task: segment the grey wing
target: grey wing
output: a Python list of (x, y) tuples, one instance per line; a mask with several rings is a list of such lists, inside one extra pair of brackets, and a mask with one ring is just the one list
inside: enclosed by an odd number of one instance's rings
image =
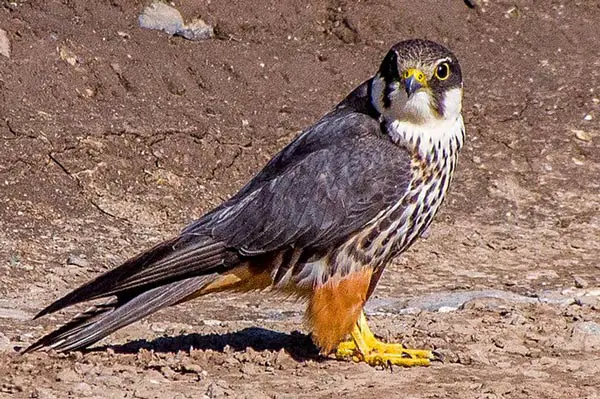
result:
[[(282, 250), (301, 249), (304, 256), (318, 255), (342, 242), (390, 206), (403, 198), (410, 180), (410, 161), (406, 150), (393, 144), (380, 130), (376, 120), (367, 115), (346, 110), (332, 113), (302, 135), (279, 154), (233, 198), (183, 231), (181, 235), (158, 245), (76, 289), (53, 303), (39, 313), (37, 317), (79, 302), (112, 295), (120, 295), (125, 298), (134, 297), (145, 290), (193, 277), (224, 272), (237, 266), (243, 258), (261, 255), (275, 256)], [(257, 259), (262, 267), (274, 267)]]
[(63, 351), (88, 346), (114, 331), (159, 309), (185, 300), (223, 273), (249, 260), (251, 265), (276, 271), (274, 282), (281, 282), (295, 259), (292, 274), (298, 276), (313, 272), (308, 262), (295, 255), (298, 249), (302, 256), (320, 255), (336, 246), (405, 196), (410, 182), (410, 159), (406, 151), (392, 143), (380, 130), (377, 120), (366, 114), (356, 112), (350, 107), (341, 107), (325, 117), (282, 151), (247, 185), (230, 200), (192, 225), (179, 236), (158, 245), (80, 287), (56, 301), (40, 312), (37, 317), (86, 300), (115, 295), (115, 300), (88, 310), (63, 327), (34, 343), (27, 351), (49, 346)]
[(311, 130), (307, 132), (271, 161), (269, 165), (237, 195), (205, 219), (189, 227), (185, 232), (207, 234), (246, 255), (256, 255), (290, 247), (306, 249), (318, 252), (339, 244), (371, 221), (380, 213), (402, 199), (407, 191), (411, 175), (409, 155), (405, 149), (394, 144), (382, 133), (378, 121), (367, 115), (350, 112), (340, 112), (326, 117)]

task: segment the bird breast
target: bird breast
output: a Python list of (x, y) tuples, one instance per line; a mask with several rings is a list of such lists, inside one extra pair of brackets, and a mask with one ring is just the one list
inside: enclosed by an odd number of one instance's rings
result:
[(428, 227), (442, 202), (450, 184), (457, 161), (457, 157), (464, 141), (464, 127), (462, 118), (459, 114), (454, 120), (441, 120), (434, 123), (415, 125), (408, 122), (394, 121), (389, 127), (392, 140), (408, 149), (412, 157), (412, 176), (409, 188), (405, 196), (394, 206), (379, 216), (370, 229), (365, 231), (357, 242), (358, 246), (371, 261), (382, 266), (395, 256), (407, 249)]

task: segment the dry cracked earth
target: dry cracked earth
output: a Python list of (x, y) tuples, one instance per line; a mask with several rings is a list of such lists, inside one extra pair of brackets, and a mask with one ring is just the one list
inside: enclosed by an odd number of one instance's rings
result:
[[(600, 398), (600, 46), (600, 4), (596, 1), (477, 1), (478, 7), (470, 10), (462, 1), (322, 0), (312, 1), (175, 1), (186, 21), (199, 16), (216, 28), (214, 39), (192, 42), (160, 32), (140, 29), (136, 20), (147, 1), (17, 0), (0, 2), (0, 25), (10, 41), (10, 57), (0, 56), (0, 397), (39, 398), (208, 398), (383, 397), (424, 398)], [(378, 336), (414, 347), (437, 348), (446, 359), (427, 368), (384, 369), (319, 357), (302, 325), (303, 305), (259, 294), (213, 296), (159, 312), (110, 336), (90, 351), (65, 354), (39, 352), (22, 356), (20, 350), (76, 313), (80, 307), (34, 321), (31, 317), (45, 305), (78, 285), (169, 236), (240, 188), (272, 155), (375, 71), (391, 44), (415, 36), (443, 42), (460, 57), (465, 79), (464, 113), (468, 137), (449, 198), (428, 235), (388, 268), (366, 310)]]

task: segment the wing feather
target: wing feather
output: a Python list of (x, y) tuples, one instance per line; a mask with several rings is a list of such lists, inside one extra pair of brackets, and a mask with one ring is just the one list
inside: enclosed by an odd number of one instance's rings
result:
[(289, 274), (310, 277), (315, 271), (306, 266), (308, 262), (317, 259), (371, 222), (375, 217), (405, 196), (411, 179), (410, 157), (405, 149), (393, 143), (381, 129), (367, 98), (367, 82), (355, 90), (333, 111), (301, 135), (271, 160), (251, 181), (229, 200), (186, 228), (179, 236), (158, 245), (80, 287), (42, 310), (37, 317), (83, 301), (110, 296), (117, 298), (104, 305), (99, 305), (82, 314), (63, 327), (38, 341), (29, 350), (50, 346), (63, 350), (85, 347), (118, 329), (163, 307), (177, 303), (225, 271), (254, 257), (253, 266), (275, 269), (275, 283)]
[[(409, 152), (390, 141), (381, 131), (379, 123), (368, 115), (348, 112), (341, 112), (327, 117), (276, 156), (261, 173), (242, 190), (244, 196), (237, 195), (208, 216), (210, 220), (190, 226), (185, 232), (207, 234), (244, 254), (262, 254), (290, 247), (311, 249), (318, 251), (338, 244), (373, 220), (378, 214), (402, 199), (407, 191), (411, 175)], [(244, 200), (249, 194), (253, 201)]]

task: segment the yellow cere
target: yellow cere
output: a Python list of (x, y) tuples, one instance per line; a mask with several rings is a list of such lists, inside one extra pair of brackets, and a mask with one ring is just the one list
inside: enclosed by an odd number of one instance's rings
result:
[(427, 81), (426, 76), (421, 70), (414, 68), (410, 68), (405, 71), (402, 78), (406, 79), (410, 78), (412, 76), (423, 86), (427, 86)]

